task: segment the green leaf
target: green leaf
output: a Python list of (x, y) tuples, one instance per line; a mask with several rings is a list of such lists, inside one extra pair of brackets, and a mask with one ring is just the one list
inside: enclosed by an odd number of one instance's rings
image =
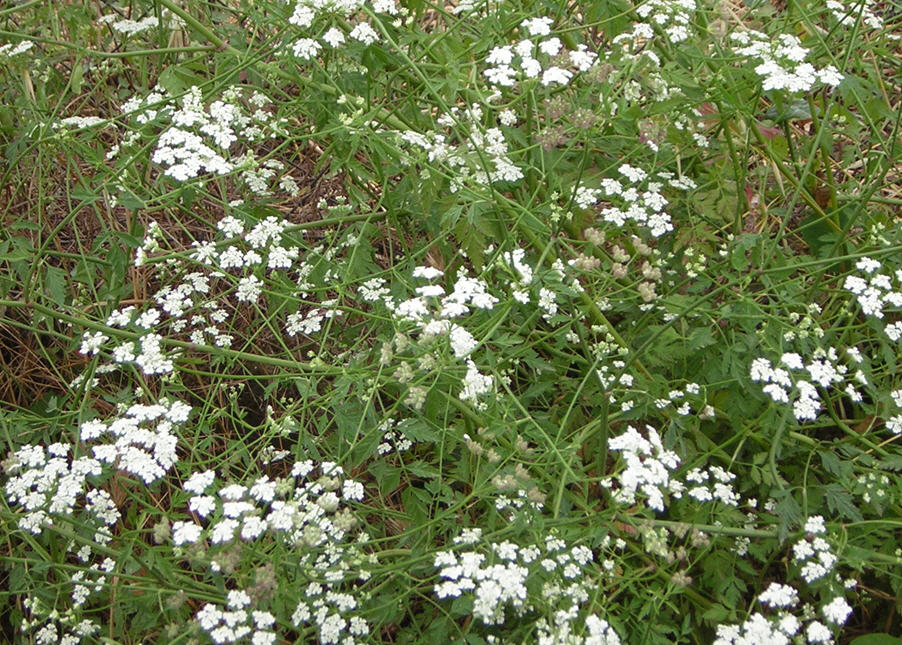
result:
[(829, 451), (819, 451), (818, 453), (825, 471), (835, 476), (840, 477), (845, 475), (844, 471), (843, 464), (833, 452)]
[(441, 471), (423, 461), (417, 461), (405, 466), (414, 476), (430, 479), (441, 477)]
[(893, 471), (902, 471), (902, 455), (888, 455), (880, 460), (879, 465), (882, 469)]
[(175, 96), (183, 93), (184, 91), (193, 86), (199, 86), (205, 81), (186, 68), (178, 65), (169, 65), (158, 77), (157, 84), (164, 88), (168, 94)]
[(357, 441), (359, 434), (364, 426), (363, 417), (365, 413), (364, 407), (358, 401), (346, 401), (333, 405), (334, 420), (337, 427), (339, 437), (343, 440), (349, 443), (353, 443)]
[(399, 424), (396, 429), (406, 437), (413, 441), (435, 443), (439, 441), (439, 436), (426, 422), (420, 419), (406, 419)]
[(403, 490), (401, 496), (403, 506), (408, 515), (411, 522), (415, 524), (424, 524), (426, 523), (434, 501), (432, 495), (424, 489), (413, 486), (409, 486)]
[(716, 344), (717, 341), (710, 327), (703, 327), (701, 328), (697, 328), (692, 331), (687, 341), (688, 349), (693, 352), (695, 352), (703, 348)]
[(47, 266), (45, 276), (45, 285), (48, 295), (53, 303), (61, 306), (65, 305), (67, 289), (67, 273), (58, 267)]
[(123, 207), (132, 211), (146, 208), (146, 204), (144, 200), (139, 197), (134, 193), (126, 188), (124, 188), (120, 193), (118, 197), (118, 203)]
[(778, 123), (796, 120), (811, 120), (812, 116), (808, 103), (802, 99), (795, 99), (792, 103), (787, 106), (778, 107), (777, 105), (772, 106), (766, 113), (766, 117), (773, 120)]
[(850, 645), (902, 645), (902, 637), (897, 637), (882, 633), (875, 633), (857, 637), (850, 642)]
[(834, 513), (839, 513), (843, 518), (854, 521), (862, 521), (863, 517), (861, 513), (855, 505), (851, 496), (838, 484), (830, 484), (824, 487), (825, 497), (830, 511)]
[[(0, 252), (0, 261), (19, 262), (32, 259), (33, 251), (30, 251), (26, 248), (18, 247), (13, 250), (9, 251)], [(8, 245), (4, 242), (4, 247)]]
[(759, 242), (760, 236), (756, 234), (742, 234), (736, 238), (730, 257), (730, 262), (732, 267), (739, 272), (743, 272), (748, 269), (749, 263), (749, 251), (753, 249)]
[(390, 465), (384, 462), (376, 461), (369, 465), (368, 470), (373, 476), (378, 485), (381, 494), (387, 496), (394, 492), (399, 487), (401, 472), (398, 468)]
[(779, 519), (778, 538), (781, 543), (785, 541), (788, 536), (791, 529), (800, 525), (802, 518), (802, 511), (800, 506), (788, 491), (775, 491), (773, 496), (778, 497), (782, 495), (784, 497), (775, 505), (774, 512)]
[(709, 624), (716, 625), (723, 622), (729, 618), (730, 612), (722, 605), (718, 603), (715, 603), (702, 614), (702, 619)]
[(441, 226), (446, 229), (455, 227), (463, 211), (463, 206), (458, 204), (450, 206), (440, 217)]

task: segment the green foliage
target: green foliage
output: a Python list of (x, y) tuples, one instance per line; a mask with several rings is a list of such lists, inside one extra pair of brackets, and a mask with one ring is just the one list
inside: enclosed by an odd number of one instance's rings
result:
[(500, 642), (729, 643), (760, 628), (786, 638), (891, 645), (899, 629), (902, 399), (898, 353), (902, 324), (902, 234), (898, 225), (899, 16), (883, 3), (849, 2), (844, 14), (819, 2), (743, 3), (512, 0), (444, 5), (421, 0), (351, 4), (137, 0), (126, 5), (24, 2), (0, 9), (0, 208), (0, 440), (3, 444), (0, 639), (24, 642), (205, 642), (365, 642), (486, 644)]

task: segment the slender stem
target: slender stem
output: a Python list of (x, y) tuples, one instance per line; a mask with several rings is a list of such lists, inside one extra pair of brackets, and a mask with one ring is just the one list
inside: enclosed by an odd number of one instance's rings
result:
[[(340, 367), (317, 366), (310, 362), (283, 359), (208, 345), (202, 345), (164, 338), (160, 341), (167, 346), (193, 351), (206, 352), (212, 355), (219, 355), (234, 360), (242, 360), (258, 364), (284, 368), (291, 371), (282, 373), (282, 377), (294, 374), (341, 374), (348, 371)], [(105, 324), (76, 317), (56, 309), (33, 302), (25, 302), (17, 300), (0, 299), (0, 308), (5, 307), (16, 309), (30, 309), (55, 319), (94, 331), (98, 331), (108, 336), (125, 340), (139, 340), (143, 335), (136, 332), (111, 327)]]

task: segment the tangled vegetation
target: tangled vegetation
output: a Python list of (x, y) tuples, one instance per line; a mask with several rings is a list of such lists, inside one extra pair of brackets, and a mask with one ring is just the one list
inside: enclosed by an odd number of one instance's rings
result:
[(431, 643), (650, 644), (902, 643), (902, 352), (901, 8), (895, 0), (598, 0), (572, 3), (531, 0), (222, 0), (14, 1), (0, 9), (0, 143), (5, 161), (0, 182), (0, 439), (4, 445), (0, 489), (0, 640), (15, 643)]

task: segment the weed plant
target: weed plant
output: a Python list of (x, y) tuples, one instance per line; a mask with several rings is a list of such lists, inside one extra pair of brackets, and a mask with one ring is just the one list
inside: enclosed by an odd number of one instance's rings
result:
[(598, 0), (572, 3), (531, 0), (263, 0), (12, 1), (0, 9), (0, 142), (3, 150), (0, 251), (0, 440), (2, 444), (0, 640), (15, 643), (430, 643), (653, 644), (899, 643), (902, 588), (902, 228), (900, 224), (900, 5), (868, 0)]

